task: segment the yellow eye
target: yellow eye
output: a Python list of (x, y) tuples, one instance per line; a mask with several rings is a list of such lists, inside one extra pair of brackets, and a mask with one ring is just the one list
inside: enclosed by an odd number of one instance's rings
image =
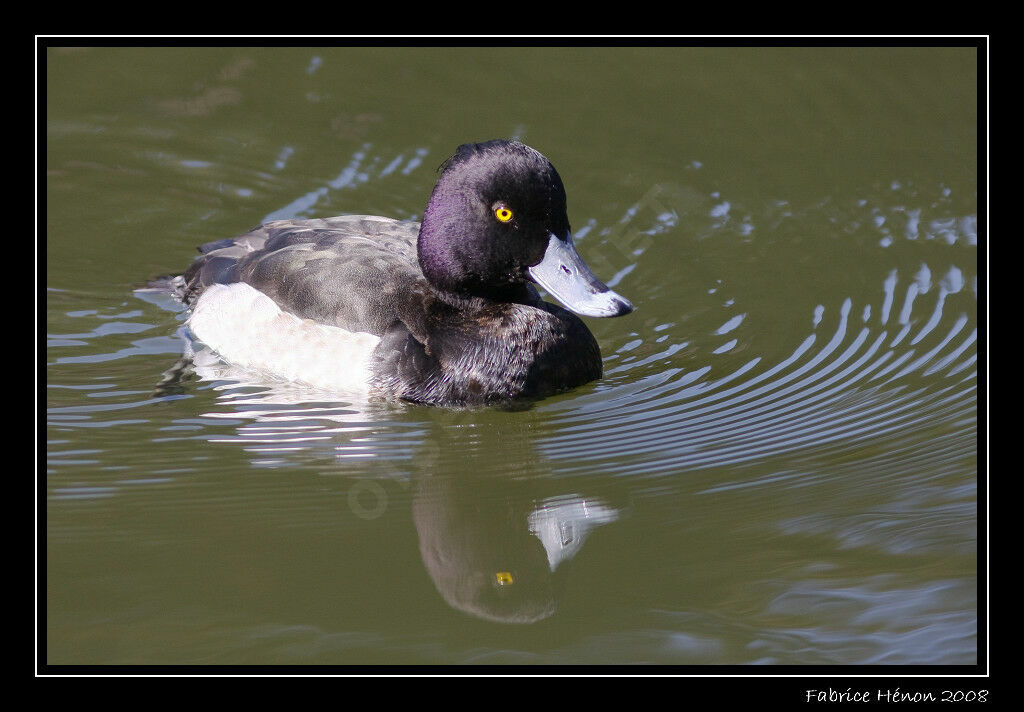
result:
[(505, 223), (509, 222), (512, 219), (513, 215), (512, 211), (506, 207), (500, 206), (494, 209), (494, 215), (500, 222)]
[(495, 578), (496, 582), (499, 586), (503, 586), (512, 584), (514, 580), (511, 572), (495, 572)]

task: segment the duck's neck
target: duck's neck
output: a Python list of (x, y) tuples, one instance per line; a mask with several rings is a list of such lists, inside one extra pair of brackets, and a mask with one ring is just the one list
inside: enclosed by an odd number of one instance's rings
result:
[(508, 288), (500, 290), (489, 290), (488, 295), (483, 296), (466, 293), (458, 293), (434, 288), (434, 292), (439, 300), (458, 310), (466, 312), (474, 312), (489, 308), (497, 305), (510, 303), (534, 305), (540, 300), (535, 289), (525, 283), (508, 285)]

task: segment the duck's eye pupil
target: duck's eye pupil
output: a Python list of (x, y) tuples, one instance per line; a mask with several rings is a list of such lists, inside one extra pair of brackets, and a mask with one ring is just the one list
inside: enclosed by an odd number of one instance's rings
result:
[(504, 223), (509, 222), (512, 218), (512, 211), (507, 208), (500, 207), (495, 210), (495, 216), (499, 221)]

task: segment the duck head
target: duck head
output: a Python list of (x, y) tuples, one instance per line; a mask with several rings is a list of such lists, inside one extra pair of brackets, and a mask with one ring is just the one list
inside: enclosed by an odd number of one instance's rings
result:
[(568, 309), (583, 316), (612, 317), (632, 312), (633, 304), (610, 289), (595, 276), (576, 251), (569, 226), (564, 186), (554, 166), (539, 152), (517, 141), (494, 140), (476, 144), (464, 144), (442, 165), (441, 174), (427, 205), (418, 239), (419, 262), (424, 275), (437, 290), (461, 296), (513, 301), (524, 292), (528, 280), (539, 285)]

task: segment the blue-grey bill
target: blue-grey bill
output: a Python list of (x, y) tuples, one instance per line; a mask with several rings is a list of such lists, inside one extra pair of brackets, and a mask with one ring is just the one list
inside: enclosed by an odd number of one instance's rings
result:
[(615, 317), (630, 313), (634, 308), (631, 302), (609, 288), (594, 275), (575, 249), (571, 235), (560, 237), (551, 233), (545, 254), (541, 262), (527, 270), (530, 278), (571, 311), (584, 316), (599, 317)]

